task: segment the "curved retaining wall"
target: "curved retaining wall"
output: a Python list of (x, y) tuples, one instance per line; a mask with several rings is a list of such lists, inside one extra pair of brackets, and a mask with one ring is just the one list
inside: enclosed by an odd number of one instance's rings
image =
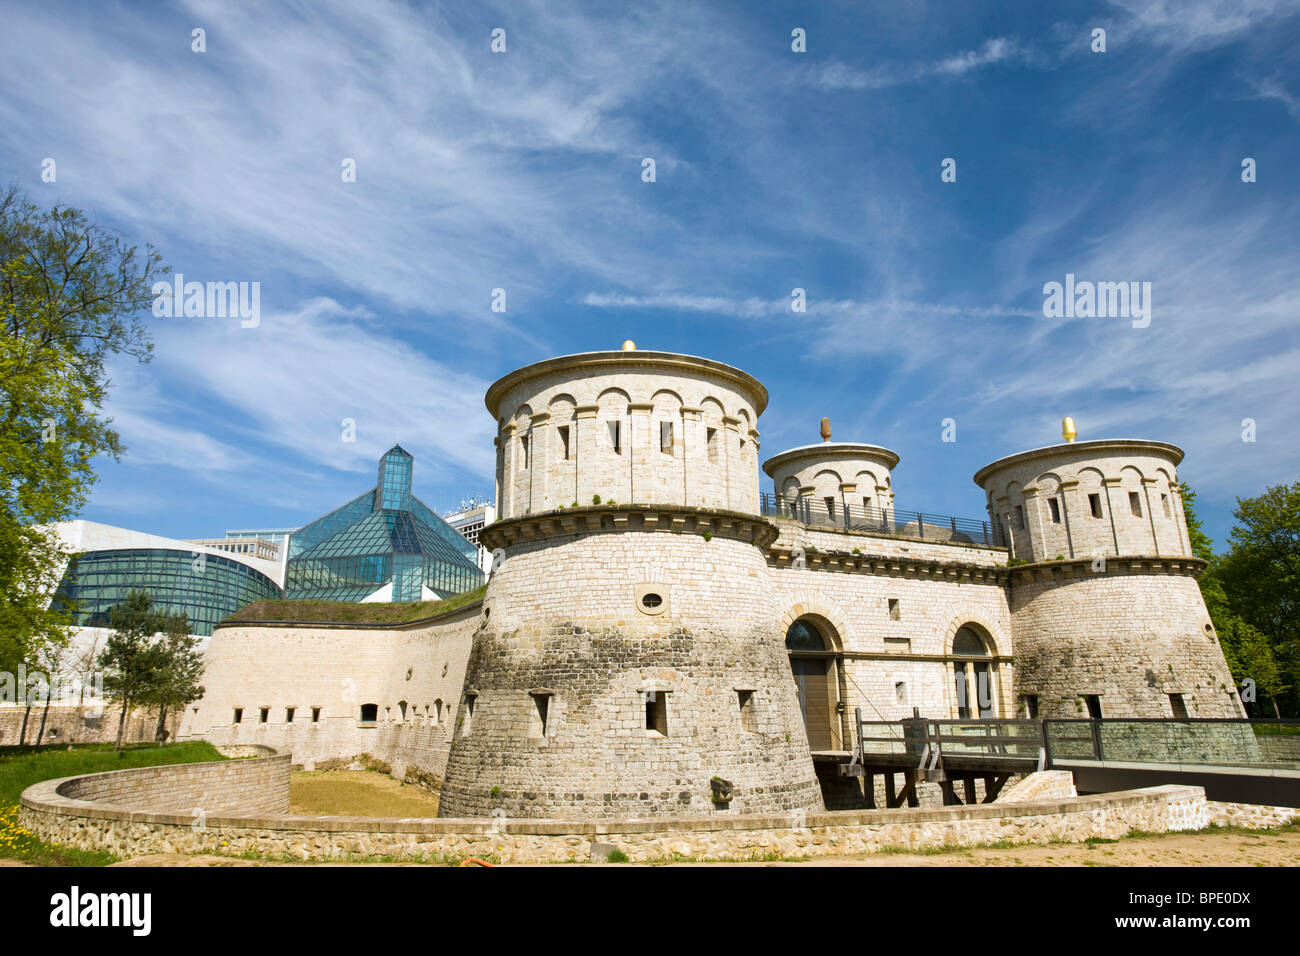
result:
[[(481, 855), (516, 863), (589, 860), (595, 843), (616, 846), (634, 861), (680, 856), (715, 859), (749, 859), (759, 856), (827, 856), (875, 852), (887, 847), (921, 848), (971, 845), (1000, 840), (1024, 843), (1121, 837), (1133, 829), (1155, 832), (1196, 830), (1213, 819), (1202, 788), (1170, 785), (1118, 793), (1007, 805), (995, 804), (929, 809), (703, 816), (594, 822), (488, 819), (382, 819), (343, 817), (293, 817), (268, 809), (245, 815), (193, 814), (192, 808), (216, 799), (230, 807), (237, 787), (241, 810), (280, 794), (287, 805), (289, 754), (210, 764), (185, 765), (114, 772), (42, 782), (22, 793), (20, 823), (44, 840), (111, 852), (124, 857), (167, 852), (191, 852), (323, 860), (371, 857), (425, 861)], [(170, 794), (144, 810), (123, 804), (145, 799), (155, 786)]]
[[(24, 806), (28, 792), (37, 791), (55, 799), (55, 804), (70, 810), (110, 808), (146, 810), (150, 813), (184, 812), (192, 822), (196, 810), (206, 813), (284, 814), (289, 812), (290, 753), (276, 754), (270, 756), (128, 769), (60, 779), (36, 785), (24, 792)], [(265, 752), (268, 748), (242, 748)], [(227, 756), (241, 756), (228, 751)]]

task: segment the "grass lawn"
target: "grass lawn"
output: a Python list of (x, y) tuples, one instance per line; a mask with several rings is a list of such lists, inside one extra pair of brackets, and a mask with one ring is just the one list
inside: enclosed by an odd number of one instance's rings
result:
[(40, 781), (82, 774), (138, 767), (201, 762), (226, 759), (207, 742), (185, 742), (161, 746), (146, 744), (129, 745), (116, 753), (111, 744), (6, 747), (0, 750), (0, 858), (10, 858), (43, 865), (97, 866), (113, 862), (117, 859), (111, 854), (46, 844), (18, 826), (17, 818), (20, 795), (27, 787)]
[(431, 818), (437, 816), (438, 796), (417, 786), (399, 783), (390, 776), (369, 771), (324, 771), (320, 772), (296, 772), (292, 774), (290, 787), (291, 813), (305, 815), (358, 816), (389, 818)]
[(226, 618), (225, 622), (254, 621), (284, 621), (371, 624), (404, 623), (425, 619), (473, 604), (481, 600), (485, 594), (486, 584), (477, 588), (437, 601), (398, 603), (375, 602), (361, 603), (338, 601), (290, 600), (253, 602)]

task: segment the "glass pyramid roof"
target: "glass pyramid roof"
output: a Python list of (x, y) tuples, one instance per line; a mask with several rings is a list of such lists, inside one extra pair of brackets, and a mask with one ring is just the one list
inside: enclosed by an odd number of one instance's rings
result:
[(471, 589), (482, 583), (483, 575), (476, 561), (477, 549), (410, 493), (413, 458), (396, 445), (380, 460), (377, 486), (291, 535), (286, 580), (286, 596), (290, 599), (361, 600), (387, 584), (393, 583), (392, 601), (419, 601), (423, 585), (443, 596)]

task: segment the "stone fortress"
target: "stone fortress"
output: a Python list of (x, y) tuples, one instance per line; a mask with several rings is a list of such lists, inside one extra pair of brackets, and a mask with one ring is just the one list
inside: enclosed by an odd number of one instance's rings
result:
[(1002, 458), (974, 476), (987, 497), (988, 521), (944, 525), (895, 513), (892, 473), (900, 456), (876, 445), (828, 441), (788, 450), (762, 462), (773, 491), (761, 494), (758, 421), (769, 399), (764, 385), (737, 368), (703, 358), (640, 349), (556, 357), (516, 370), (489, 387), (485, 404), (495, 419), (498, 520), (479, 533), (495, 560), (482, 601), (429, 619), (394, 626), (232, 621), (217, 626), (209, 648), (204, 698), (187, 710), (179, 736), (289, 750), (307, 768), (367, 754), (390, 765), (396, 776), (441, 791), (441, 816), (563, 817), (567, 819), (820, 810), (828, 756), (851, 749), (857, 708), (865, 719), (1016, 717), (1244, 717), (1198, 587), (1178, 486), (1179, 448), (1156, 440), (1072, 441)]

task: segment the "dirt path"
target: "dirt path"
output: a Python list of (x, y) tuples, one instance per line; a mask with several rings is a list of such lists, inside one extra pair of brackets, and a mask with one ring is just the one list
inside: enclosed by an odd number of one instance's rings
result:
[[(661, 865), (678, 866), (861, 866), (877, 867), (1058, 866), (1300, 866), (1300, 832), (1263, 834), (1231, 833), (1180, 834), (1128, 838), (1112, 843), (1033, 845), (924, 854), (884, 853), (857, 856), (733, 864), (682, 862)], [(115, 866), (217, 866), (302, 865), (287, 863), (269, 863), (207, 855), (161, 854), (122, 861)], [(604, 864), (610, 866), (627, 866), (631, 864)], [(328, 866), (349, 864), (308, 864)]]
[[(1180, 834), (1127, 838), (1112, 843), (1032, 845), (994, 849), (977, 849), (928, 854), (889, 853), (837, 858), (832, 863), (838, 866), (1132, 866), (1300, 866), (1300, 832), (1262, 834), (1232, 833)], [(779, 862), (771, 865), (822, 865), (822, 860), (805, 862)]]

